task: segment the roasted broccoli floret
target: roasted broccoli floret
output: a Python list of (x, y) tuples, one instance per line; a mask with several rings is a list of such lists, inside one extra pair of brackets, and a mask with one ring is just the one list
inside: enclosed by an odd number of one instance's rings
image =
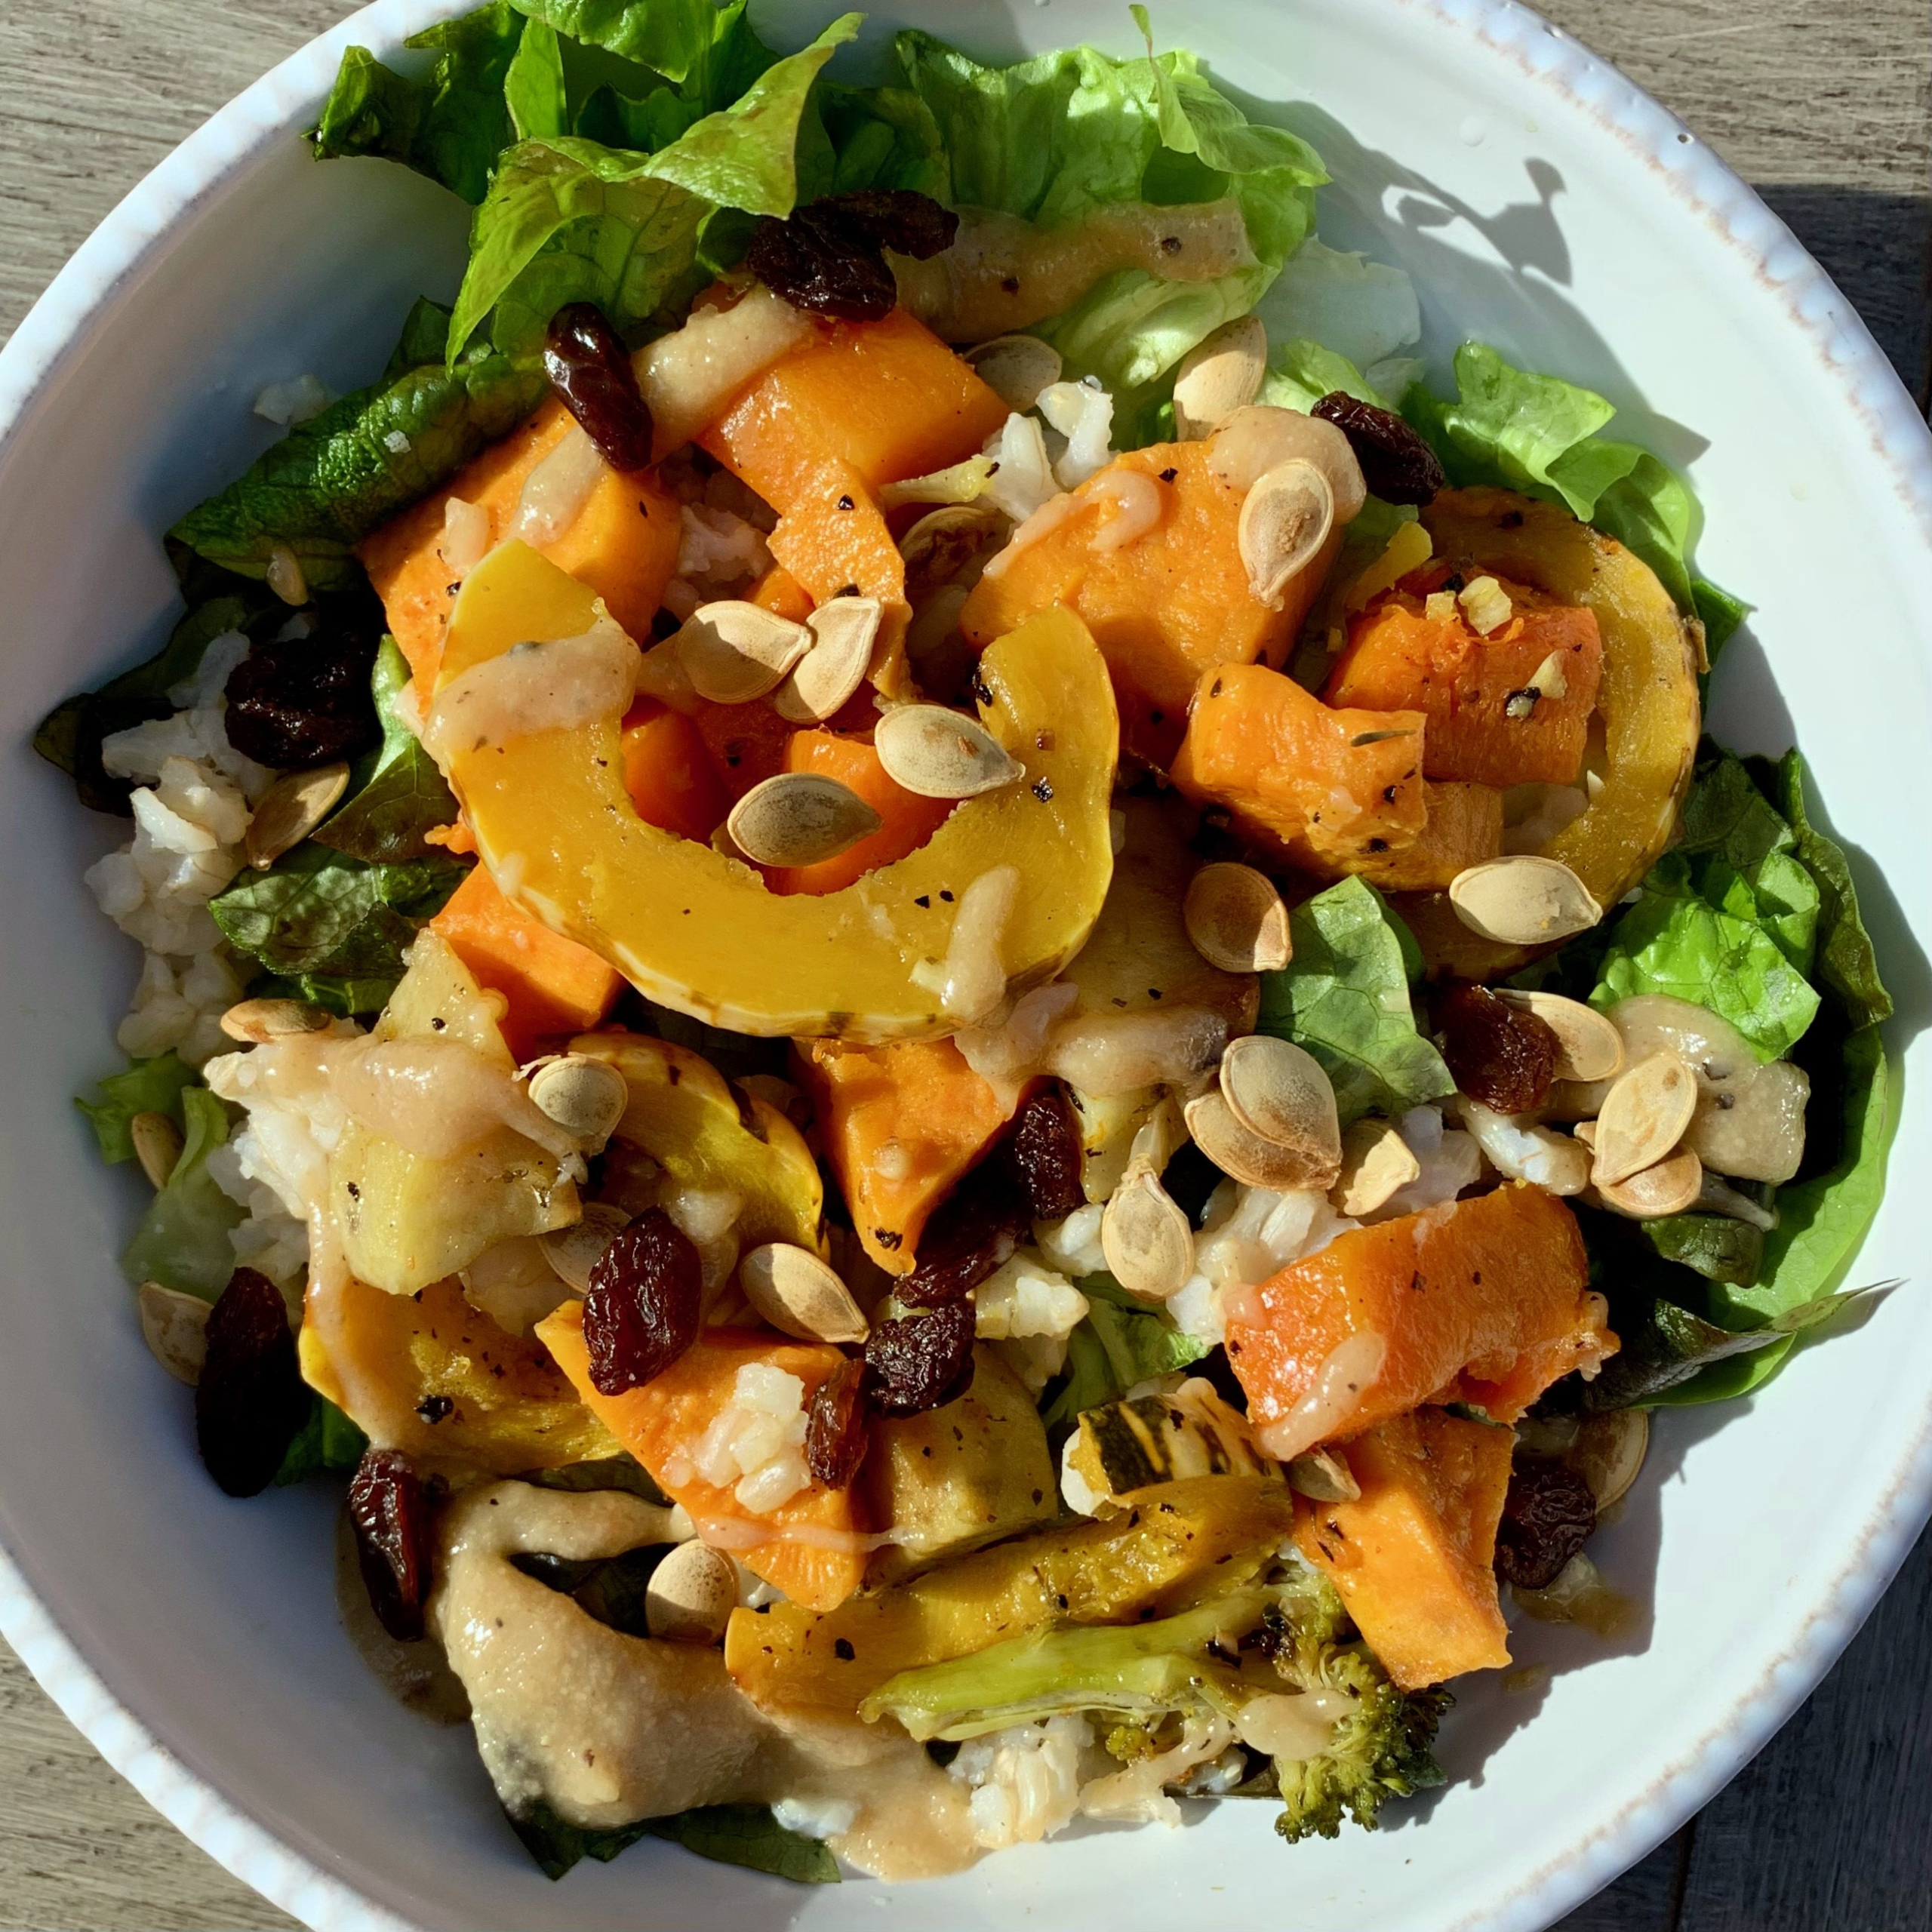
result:
[(1275, 1759), (1276, 1776), (1284, 1808), (1275, 1828), (1291, 1843), (1312, 1835), (1337, 1836), (1345, 1814), (1366, 1829), (1376, 1829), (1383, 1801), (1438, 1786), (1445, 1780), (1431, 1752), (1439, 1723), (1454, 1699), (1439, 1688), (1403, 1693), (1354, 1635), (1339, 1596), (1325, 1577), (1312, 1570), (1298, 1570), (1290, 1577), (1267, 1620), (1267, 1647), (1280, 1675), (1304, 1692), (1342, 1695), (1352, 1706), (1337, 1721), (1329, 1746), (1318, 1756), (1303, 1760)]

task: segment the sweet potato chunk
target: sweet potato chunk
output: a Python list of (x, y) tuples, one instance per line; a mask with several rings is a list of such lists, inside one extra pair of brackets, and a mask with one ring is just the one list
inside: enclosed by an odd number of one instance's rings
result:
[(1419, 711), (1333, 710), (1289, 677), (1260, 665), (1229, 665), (1203, 674), (1172, 778), (1195, 802), (1229, 808), (1239, 829), (1263, 843), (1275, 842), (1290, 863), (1331, 877), (1415, 844), (1426, 823), (1426, 804), (1421, 773), (1426, 720)]
[(706, 841), (726, 816), (730, 801), (713, 767), (704, 737), (691, 720), (654, 700), (640, 700), (623, 721), (620, 742), (626, 791), (643, 820), (691, 839)]
[[(1445, 889), (1463, 869), (1499, 857), (1503, 851), (1503, 803), (1502, 793), (1486, 785), (1426, 780), (1423, 788), (1426, 815), (1422, 831), (1413, 842), (1385, 854), (1369, 854), (1338, 863), (1334, 875), (1346, 871), (1357, 873), (1386, 891)], [(1331, 873), (1317, 867), (1316, 877), (1330, 878)]]
[[(709, 1426), (731, 1401), (737, 1369), (748, 1363), (764, 1362), (800, 1378), (807, 1400), (844, 1358), (829, 1345), (784, 1342), (768, 1332), (713, 1328), (655, 1380), (614, 1398), (601, 1395), (590, 1383), (581, 1303), (571, 1300), (535, 1330), (591, 1411), (673, 1500), (688, 1509), (706, 1540), (723, 1542), (745, 1565), (810, 1611), (832, 1610), (858, 1586), (867, 1558), (851, 1490), (829, 1491), (815, 1483), (757, 1517), (740, 1504), (731, 1488), (713, 1485), (697, 1473), (691, 1460)], [(740, 1546), (761, 1525), (772, 1531), (768, 1540)], [(785, 1538), (787, 1528), (805, 1533), (799, 1540)]]
[[(457, 583), (440, 553), (447, 503), (452, 497), (481, 506), (490, 515), (492, 542), (503, 539), (528, 475), (574, 426), (563, 405), (553, 398), (512, 434), (481, 453), (445, 486), (369, 536), (358, 550), (420, 691), (432, 690)], [(680, 536), (680, 509), (648, 473), (625, 476), (607, 471), (569, 527), (543, 554), (603, 598), (613, 618), (634, 638), (647, 640), (666, 585), (675, 571)]]
[(1528, 783), (1574, 783), (1583, 762), (1588, 724), (1601, 682), (1603, 648), (1595, 614), (1512, 580), (1497, 580), (1512, 614), (1485, 636), (1472, 628), (1469, 611), (1438, 585), (1450, 578), (1444, 563), (1408, 578), (1354, 620), (1347, 648), (1324, 691), (1331, 705), (1420, 710), (1429, 718), (1423, 769), (1429, 780), (1463, 780), (1498, 788)]
[(799, 1042), (802, 1077), (816, 1103), (820, 1131), (863, 1246), (881, 1267), (896, 1274), (911, 1271), (918, 1238), (931, 1213), (1005, 1126), (1012, 1114), (989, 1084), (974, 1072), (950, 1038), (862, 1048), (846, 1046), (829, 1039)]
[[(1032, 613), (1060, 603), (1078, 612), (1106, 657), (1119, 703), (1124, 746), (1159, 765), (1171, 763), (1186, 727), (1188, 706), (1205, 671), (1284, 657), (1318, 588), (1326, 568), (1309, 571), (1291, 587), (1281, 611), (1271, 610), (1252, 596), (1237, 537), (1244, 493), (1213, 475), (1208, 441), (1150, 447), (1122, 455), (1078, 493), (1085, 506), (1015, 556), (998, 576), (983, 576), (963, 607), (960, 628), (970, 641), (983, 648)], [(1094, 544), (1107, 515), (1106, 478), (1119, 471), (1149, 478), (1162, 498), (1162, 517), (1155, 528), (1113, 550)]]
[(1499, 1422), (1514, 1422), (1552, 1381), (1574, 1369), (1591, 1370), (1617, 1349), (1602, 1297), (1589, 1290), (1586, 1251), (1572, 1212), (1560, 1199), (1519, 1182), (1480, 1195), (1344, 1233), (1315, 1255), (1281, 1270), (1229, 1315), (1228, 1353), (1250, 1400), (1250, 1417), (1270, 1452), (1289, 1456), (1321, 1441), (1347, 1438), (1428, 1401), (1475, 1404)]
[(925, 842), (949, 815), (952, 801), (933, 799), (908, 792), (888, 776), (869, 741), (820, 729), (795, 731), (787, 746), (783, 769), (789, 772), (813, 772), (842, 782), (880, 814), (880, 829), (832, 858), (804, 867), (771, 869), (765, 875), (774, 892), (823, 894), (841, 890), (867, 872), (898, 860)]
[(1438, 1683), (1468, 1671), (1505, 1666), (1510, 1660), (1493, 1564), (1499, 1521), (1509, 1479), (1512, 1432), (1426, 1408), (1386, 1421), (1346, 1445), (1341, 1452), (1362, 1493), (1356, 1501), (1318, 1503), (1297, 1498), (1297, 1543), (1304, 1555), (1330, 1575), (1364, 1638), (1395, 1683), (1406, 1690)]

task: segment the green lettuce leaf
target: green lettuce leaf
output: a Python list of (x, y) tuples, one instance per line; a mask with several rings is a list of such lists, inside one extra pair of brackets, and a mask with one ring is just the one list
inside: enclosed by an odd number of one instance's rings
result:
[(308, 1418), (291, 1444), (273, 1479), (275, 1487), (291, 1486), (319, 1475), (344, 1473), (355, 1469), (368, 1445), (368, 1436), (340, 1408), (318, 1394), (313, 1394)]
[(97, 1082), (94, 1100), (77, 1096), (75, 1103), (93, 1128), (103, 1161), (110, 1164), (123, 1163), (135, 1157), (130, 1123), (137, 1115), (149, 1112), (165, 1114), (178, 1127), (184, 1127), (182, 1093), (199, 1080), (197, 1073), (171, 1051), (152, 1058), (132, 1060), (126, 1070)]
[(1787, 1055), (1813, 1021), (1820, 998), (1809, 982), (1821, 901), (1818, 883), (1797, 854), (1797, 835), (1765, 798), (1742, 761), (1706, 744), (1684, 806), (1681, 840), (1644, 878), (1637, 900), (1612, 926), (1589, 1000), (1601, 1009), (1637, 994), (1667, 993), (1705, 1007), (1729, 1021), (1767, 1061)]
[(1164, 1312), (1137, 1300), (1106, 1275), (1084, 1278), (1077, 1284), (1089, 1303), (1089, 1312), (1069, 1337), (1068, 1360), (1060, 1385), (1041, 1413), (1048, 1429), (1070, 1425), (1081, 1412), (1114, 1400), (1142, 1381), (1188, 1366), (1208, 1352), (1202, 1344), (1180, 1330)]
[(275, 974), (393, 986), (404, 971), (402, 955), (423, 924), (442, 908), (469, 869), (469, 862), (436, 851), (406, 863), (371, 864), (310, 842), (299, 846), (269, 871), (245, 878), (211, 902), (209, 910), (232, 945)]
[(743, 15), (743, 2), (721, 9), (710, 0), (515, 0), (519, 12), (583, 45), (598, 48), (662, 75), (674, 83), (702, 75)]
[(170, 535), (200, 555), (247, 578), (262, 579), (278, 546), (292, 552), (311, 590), (328, 590), (361, 580), (354, 546), (372, 531), (435, 488), (488, 444), (505, 435), (542, 401), (548, 386), (540, 367), (521, 367), (488, 346), (478, 346), (448, 368), (429, 365), (343, 397), (266, 451), (242, 477), (181, 518)]
[(1661, 1257), (1690, 1269), (1711, 1280), (1747, 1286), (1756, 1281), (1762, 1266), (1764, 1241), (1763, 1232), (1751, 1223), (1716, 1214), (1687, 1214), (1643, 1221), (1638, 1226)]
[(867, 188), (908, 188), (943, 201), (950, 191), (950, 174), (943, 140), (934, 113), (918, 93), (905, 88), (854, 88), (822, 79), (813, 97), (829, 155), (829, 172), (811, 184), (814, 195), (846, 192)]
[(1390, 1116), (1453, 1093), (1455, 1083), (1439, 1053), (1416, 1027), (1409, 991), (1413, 939), (1374, 888), (1360, 878), (1350, 878), (1307, 900), (1290, 915), (1294, 956), (1285, 970), (1263, 974), (1258, 1030), (1291, 1040), (1311, 1054), (1329, 1074), (1344, 1127), (1371, 1112)]
[(1404, 411), (1435, 448), (1454, 484), (1494, 484), (1562, 503), (1576, 515), (1623, 542), (1652, 568), (1683, 609), (1693, 608), (1696, 598), (1687, 560), (1698, 522), (1698, 507), (1687, 485), (1666, 463), (1637, 445), (1607, 439), (1600, 433), (1617, 412), (1602, 396), (1557, 377), (1516, 369), (1487, 346), (1471, 340), (1458, 349), (1454, 361), (1459, 397), (1444, 402), (1417, 385), (1404, 398)]
[(700, 233), (715, 208), (726, 207), (755, 214), (789, 215), (796, 202), (798, 134), (812, 83), (833, 51), (855, 35), (859, 15), (838, 19), (808, 48), (773, 65), (732, 105), (697, 121), (668, 145), (645, 156), (578, 137), (521, 143), (506, 152), (473, 226), (472, 256), (451, 323), (448, 354), (454, 361), (488, 318), (493, 343), (518, 358), (533, 356), (555, 310), (576, 300), (595, 302), (620, 331), (635, 331), (655, 318), (668, 321), (678, 303), (696, 291)]
[(123, 1273), (135, 1285), (147, 1280), (213, 1302), (225, 1287), (237, 1264), (229, 1234), (245, 1217), (245, 1210), (223, 1192), (207, 1171), (207, 1158), (228, 1136), (228, 1115), (222, 1102), (204, 1085), (184, 1087), (180, 1095), (184, 1131), (184, 1149), (167, 1184), (158, 1191), (121, 1260)]
[(540, 19), (528, 22), (504, 78), (504, 101), (516, 140), (554, 138), (571, 132), (571, 118), (561, 48), (556, 30)]
[(424, 835), (431, 829), (454, 821), (457, 802), (434, 761), (396, 710), (397, 703), (411, 678), (409, 667), (392, 637), (383, 637), (373, 672), (372, 689), (383, 740), (364, 771), (357, 773), (347, 801), (312, 835), (315, 842), (373, 865), (419, 860), (435, 851)]
[(1810, 823), (1804, 796), (1805, 767), (1801, 755), (1794, 749), (1760, 782), (1777, 801), (1795, 835), (1796, 857), (1814, 880), (1820, 899), (1817, 926), (1817, 974), (1837, 997), (1849, 1026), (1855, 1029), (1876, 1025), (1892, 1017), (1894, 1005), (1880, 978), (1874, 949), (1860, 913), (1856, 889), (1843, 849)]
[(1343, 355), (1312, 338), (1295, 337), (1274, 348), (1259, 400), (1269, 405), (1307, 412), (1325, 395), (1339, 391), (1378, 407), (1392, 408), (1390, 399), (1374, 387), (1360, 368)]
[(677, 1843), (701, 1857), (804, 1883), (832, 1883), (840, 1879), (836, 1860), (824, 1843), (780, 1826), (768, 1807), (745, 1804), (708, 1807), (608, 1830), (589, 1830), (570, 1825), (540, 1800), (506, 1814), (512, 1826), (539, 1866), (555, 1881), (585, 1857), (608, 1863), (647, 1835)]
[[(1321, 343), (1364, 373), (1383, 395), (1398, 400), (1422, 372), (1421, 363), (1398, 357), (1398, 352), (1419, 341), (1421, 333), (1420, 306), (1413, 279), (1401, 268), (1371, 260), (1363, 254), (1333, 249), (1312, 234), (1288, 259), (1258, 309), (1272, 341), (1312, 340)], [(1398, 380), (1385, 385), (1374, 377), (1377, 367), (1386, 364)]]
[(505, 91), (525, 33), (525, 21), (506, 0), (489, 0), (489, 5), (414, 35), (405, 44), (411, 48), (433, 50), (436, 57), (424, 79), (408, 79), (380, 63), (365, 48), (350, 47), (309, 139), (319, 158), (371, 154), (401, 162), (444, 185), (473, 205), (482, 202), (498, 155), (516, 137)]

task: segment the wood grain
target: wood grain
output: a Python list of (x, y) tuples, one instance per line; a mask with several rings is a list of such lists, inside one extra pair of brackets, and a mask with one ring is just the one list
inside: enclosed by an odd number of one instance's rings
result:
[[(1927, 291), (1932, 264), (1927, 117), (1932, 41), (1921, 0), (1545, 0), (1544, 11), (1662, 98), (1761, 190), (1854, 300), (1923, 403), (1928, 384)], [(1676, 1838), (1564, 1922), (1565, 1932), (1932, 1932), (1932, 1540), (1926, 1540), (1826, 1684), (1761, 1757)], [(203, 118), (275, 61), (352, 10), (342, 0), (44, 0), (0, 9), (0, 340), (11, 331), (53, 273), (123, 193)], [(0, 1646), (0, 1927), (88, 1932), (136, 1925), (166, 1932), (292, 1925), (180, 1837), (105, 1766)]]

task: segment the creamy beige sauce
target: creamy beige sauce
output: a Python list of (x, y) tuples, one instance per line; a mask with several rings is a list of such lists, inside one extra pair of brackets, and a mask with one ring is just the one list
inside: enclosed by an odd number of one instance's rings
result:
[(606, 618), (579, 637), (553, 641), (521, 643), (460, 673), (435, 694), (423, 740), (438, 764), (447, 768), (453, 752), (506, 744), (549, 731), (580, 728), (628, 709), (637, 687), (641, 655), (621, 629)]
[(1359, 1407), (1362, 1392), (1379, 1374), (1389, 1351), (1386, 1339), (1374, 1331), (1362, 1330), (1348, 1336), (1324, 1359), (1311, 1392), (1293, 1410), (1255, 1431), (1262, 1447), (1284, 1462), (1339, 1433)]
[(511, 1808), (542, 1798), (568, 1822), (603, 1829), (706, 1804), (841, 1801), (858, 1806), (851, 1829), (831, 1840), (833, 1850), (862, 1870), (891, 1880), (960, 1870), (977, 1858), (964, 1791), (900, 1731), (846, 1721), (764, 1713), (737, 1689), (715, 1648), (626, 1637), (590, 1618), (570, 1600), (512, 1567), (512, 1555), (540, 1551), (582, 1561), (676, 1538), (673, 1514), (620, 1493), (571, 1494), (509, 1481), (467, 1492), (445, 1513), (430, 1620), (469, 1697), (479, 1750), (500, 1795)]
[(974, 880), (960, 897), (943, 961), (914, 967), (911, 977), (937, 996), (945, 1014), (964, 1026), (983, 1020), (998, 1008), (1005, 995), (1008, 980), (1001, 949), (1004, 931), (1017, 898), (1020, 878), (1016, 868), (1004, 865), (991, 869)]
[(508, 525), (507, 537), (541, 549), (556, 542), (576, 521), (608, 469), (583, 429), (574, 426), (534, 467), (525, 481)]
[(335, 1545), (335, 1586), (338, 1608), (346, 1634), (364, 1663), (398, 1702), (433, 1722), (448, 1725), (463, 1722), (471, 1715), (466, 1695), (434, 1638), (407, 1643), (390, 1635), (377, 1618), (362, 1576), (352, 1523), (346, 1507), (338, 1514)]
[(961, 210), (959, 232), (952, 246), (926, 262), (894, 255), (891, 262), (903, 303), (943, 339), (955, 343), (981, 342), (1021, 329), (1069, 308), (1106, 275), (1134, 269), (1163, 281), (1194, 283), (1214, 280), (1254, 263), (1238, 205), (1226, 198), (1217, 202), (1164, 208), (1133, 203), (1106, 208), (1067, 226), (1044, 229), (1018, 217), (980, 209)]
[(729, 401), (764, 370), (813, 336), (815, 327), (808, 316), (769, 291), (757, 286), (730, 307), (698, 309), (678, 328), (638, 351), (632, 359), (643, 397), (652, 414), (654, 455), (660, 459), (717, 419)]

